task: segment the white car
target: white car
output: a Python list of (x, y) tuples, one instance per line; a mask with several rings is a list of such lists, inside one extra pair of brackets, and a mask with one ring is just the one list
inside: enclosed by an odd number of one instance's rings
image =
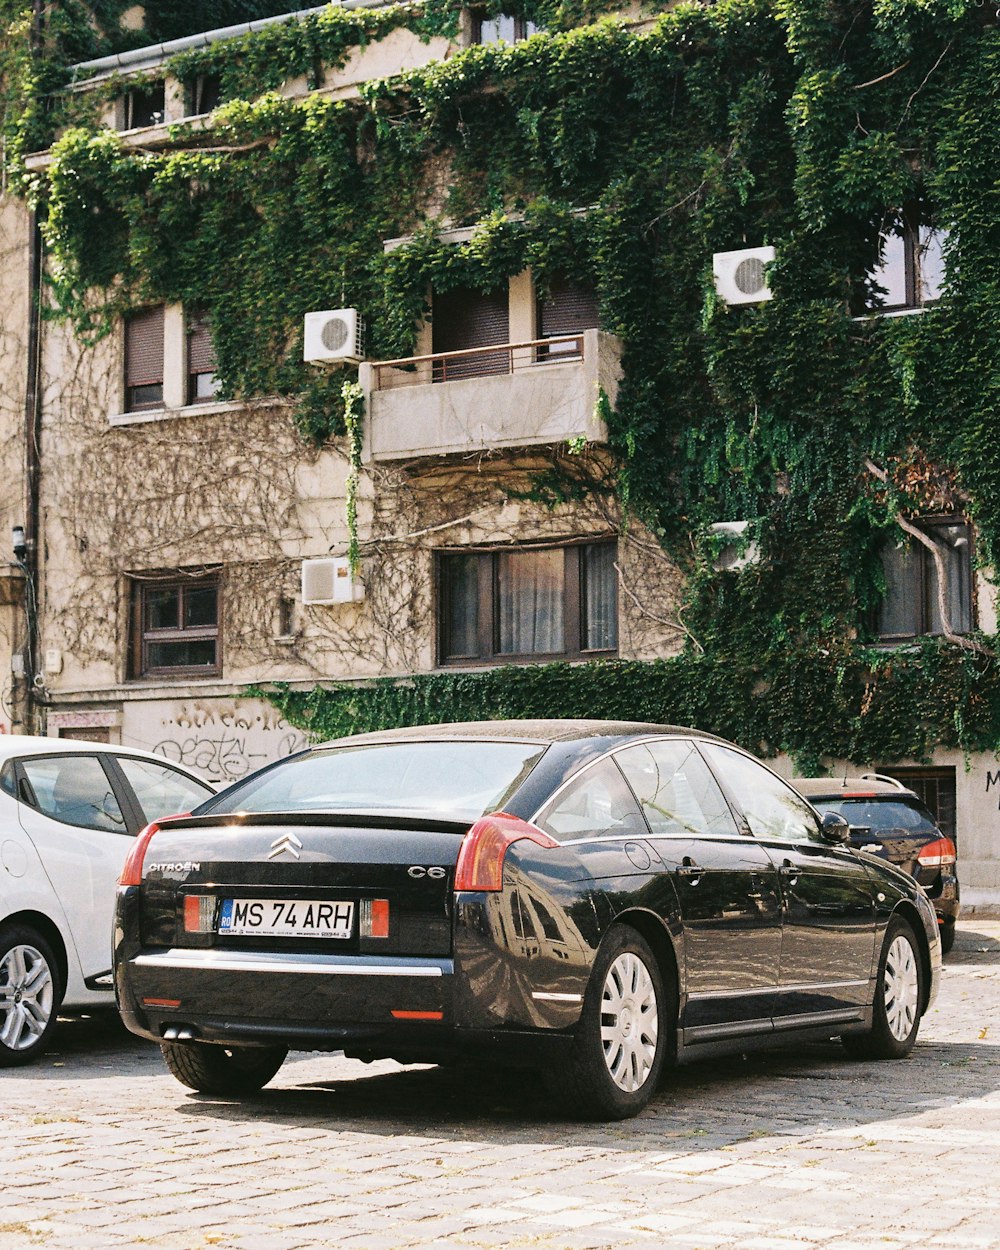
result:
[(195, 774), (148, 752), (64, 739), (12, 736), (0, 738), (0, 1067), (30, 1062), (44, 1046), (60, 1009), (80, 1010), (112, 1004), (112, 927), (117, 877), (137, 831), (158, 817), (187, 812), (214, 793), (214, 788)]

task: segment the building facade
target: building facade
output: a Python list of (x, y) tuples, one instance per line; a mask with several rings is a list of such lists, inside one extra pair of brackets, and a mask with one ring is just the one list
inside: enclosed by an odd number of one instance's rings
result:
[[(373, 692), (429, 676), (460, 684), (506, 664), (614, 674), (624, 665), (683, 666), (686, 694), (652, 703), (655, 720), (695, 719), (775, 759), (780, 770), (893, 770), (920, 789), (957, 834), (970, 901), (1000, 900), (1000, 757), (991, 738), (993, 687), (992, 478), (972, 469), (974, 430), (949, 441), (942, 360), (981, 298), (966, 280), (982, 238), (923, 130), (933, 105), (918, 94), (896, 135), (884, 119), (916, 88), (955, 108), (996, 39), (971, 12), (948, 18), (966, 73), (921, 87), (920, 61), (881, 86), (893, 48), (883, 29), (872, 53), (805, 49), (765, 6), (640, 7), (589, 25), (554, 6), (466, 9), (344, 3), (143, 44), (143, 10), (129, 8), (121, 50), (66, 64), (48, 91), (50, 131), (23, 129), (20, 182), (3, 197), (4, 514), (26, 530), (24, 558), (0, 566), (0, 638), (11, 653), (4, 728), (141, 745), (226, 782), (305, 743), (306, 730), (269, 691), (336, 688), (367, 728)], [(832, 693), (781, 702), (808, 670), (820, 692), (857, 687), (851, 738)], [(768, 725), (808, 717), (811, 733), (741, 731), (746, 702), (772, 703)], [(807, 106), (829, 109), (826, 155), (809, 148)], [(841, 100), (878, 100), (855, 126)], [(804, 94), (818, 64), (830, 83), (811, 102)], [(826, 161), (839, 192), (809, 183)], [(48, 277), (32, 297), (33, 255)], [(38, 57), (56, 56), (41, 30)]]

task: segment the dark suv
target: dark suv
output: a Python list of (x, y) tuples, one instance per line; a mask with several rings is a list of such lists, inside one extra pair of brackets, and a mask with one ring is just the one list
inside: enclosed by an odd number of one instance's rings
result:
[(929, 896), (938, 918), (943, 953), (948, 953), (953, 946), (960, 903), (956, 848), (954, 842), (943, 834), (929, 811), (915, 793), (893, 778), (871, 775), (857, 777), (833, 778), (794, 778), (791, 783), (822, 814), (832, 811), (843, 815), (850, 825), (851, 845), (879, 856), (898, 866), (915, 878)]

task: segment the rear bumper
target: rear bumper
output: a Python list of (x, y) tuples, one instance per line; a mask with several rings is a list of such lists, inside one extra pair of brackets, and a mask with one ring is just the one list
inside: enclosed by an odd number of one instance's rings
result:
[(121, 1014), (129, 1030), (156, 1041), (175, 1039), (247, 1045), (281, 1044), (299, 1050), (340, 1050), (364, 1058), (387, 1057), (434, 1061), (488, 1045), (493, 1051), (507, 1047), (513, 1059), (549, 1053), (569, 1043), (580, 1014), (586, 982), (586, 963), (570, 972), (564, 960), (546, 959), (537, 952), (529, 958), (499, 941), (495, 901), (465, 895), (456, 928), (453, 958), (236, 949), (232, 947), (142, 946), (133, 937), (139, 932), (136, 891), (119, 891), (114, 985)]

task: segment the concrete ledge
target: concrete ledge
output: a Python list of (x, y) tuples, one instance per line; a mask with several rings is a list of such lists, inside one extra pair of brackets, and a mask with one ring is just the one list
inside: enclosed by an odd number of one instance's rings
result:
[(994, 889), (973, 889), (963, 888), (961, 894), (961, 906), (960, 919), (968, 919), (972, 917), (993, 918), (1000, 918), (1000, 890)]

